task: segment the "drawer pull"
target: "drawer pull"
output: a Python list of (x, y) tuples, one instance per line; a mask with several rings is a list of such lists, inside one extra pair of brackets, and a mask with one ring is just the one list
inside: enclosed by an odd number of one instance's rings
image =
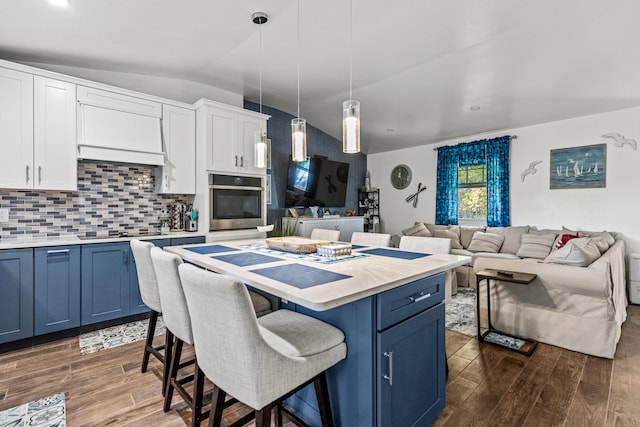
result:
[(388, 351), (390, 352), (384, 352), (383, 355), (389, 359), (388, 370), (389, 373), (383, 376), (384, 379), (388, 380), (390, 386), (392, 386), (393, 376), (393, 351)]
[(420, 292), (417, 296), (413, 296), (409, 297), (410, 301), (416, 303), (428, 298), (431, 296), (431, 293), (425, 294), (424, 292)]
[(67, 254), (70, 252), (69, 249), (64, 249), (60, 250), (49, 250), (47, 251), (47, 255), (54, 255)]

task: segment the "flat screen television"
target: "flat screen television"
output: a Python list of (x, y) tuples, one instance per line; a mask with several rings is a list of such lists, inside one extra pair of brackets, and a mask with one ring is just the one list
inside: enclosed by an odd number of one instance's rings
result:
[(344, 207), (345, 203), (348, 179), (349, 163), (334, 161), (321, 157), (310, 157), (306, 161), (300, 162), (289, 161), (286, 195), (285, 200), (285, 207), (308, 207), (312, 206), (327, 207)]

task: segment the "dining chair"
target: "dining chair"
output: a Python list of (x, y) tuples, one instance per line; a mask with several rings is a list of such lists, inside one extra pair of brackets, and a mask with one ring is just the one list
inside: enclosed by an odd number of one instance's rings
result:
[[(435, 254), (449, 254), (451, 250), (451, 239), (434, 237), (410, 236), (402, 236), (399, 245), (399, 249), (417, 252)], [(447, 270), (445, 273), (445, 301), (450, 302), (453, 294), (457, 293), (457, 283), (455, 270)]]
[(196, 356), (201, 369), (214, 384), (214, 388), (209, 427), (220, 426), (223, 403), (227, 393), (254, 410), (256, 427), (266, 427), (270, 425), (272, 408), (276, 408), (276, 419), (281, 424), (282, 401), (304, 386), (314, 383), (322, 426), (333, 426), (325, 371), (346, 357), (346, 346), (342, 331), (320, 320), (288, 310), (277, 310), (258, 319), (254, 313), (246, 286), (240, 281), (229, 276), (216, 274), (189, 264), (181, 264), (179, 270), (191, 317)]
[(331, 242), (340, 240), (340, 230), (326, 229), (316, 228), (311, 231), (310, 238), (316, 240), (323, 240)]
[[(163, 385), (162, 392), (164, 395), (168, 368), (168, 362), (166, 362), (166, 344), (157, 346), (153, 346), (153, 341), (158, 317), (162, 312), (161, 301), (155, 272), (150, 255), (150, 251), (155, 245), (149, 242), (141, 241), (137, 239), (131, 239), (130, 244), (136, 266), (141, 298), (145, 305), (151, 309), (151, 315), (149, 321), (143, 355), (143, 359), (141, 369), (142, 374), (147, 371), (150, 354), (155, 356), (163, 365)], [(164, 350), (164, 354), (160, 352)]]
[[(169, 367), (163, 410), (166, 412), (170, 410), (174, 389), (179, 394), (192, 410), (192, 426), (196, 426), (210, 414), (203, 410), (204, 377), (199, 367), (197, 358), (183, 362), (181, 358), (184, 344), (193, 345), (194, 341), (190, 314), (179, 273), (179, 266), (183, 264), (182, 259), (176, 255), (166, 252), (156, 247), (151, 249), (150, 254), (157, 278), (161, 299), (165, 301), (163, 315), (167, 333), (166, 353)], [(262, 295), (249, 291), (251, 306), (256, 316), (271, 312), (270, 307), (270, 301)], [(178, 378), (179, 369), (190, 364), (194, 364), (194, 374)], [(185, 385), (193, 380), (193, 393), (190, 394)], [(236, 402), (236, 400), (230, 400), (224, 405), (226, 407)]]
[(351, 239), (351, 243), (356, 244), (370, 246), (383, 247), (387, 247), (391, 246), (391, 234), (380, 233), (358, 232), (353, 232)]

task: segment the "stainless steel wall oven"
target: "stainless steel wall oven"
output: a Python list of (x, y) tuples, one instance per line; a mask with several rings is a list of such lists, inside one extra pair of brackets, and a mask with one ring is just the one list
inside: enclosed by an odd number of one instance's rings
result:
[(210, 231), (241, 229), (248, 229), (265, 224), (266, 215), (263, 183), (261, 177), (233, 176), (229, 175), (209, 174)]

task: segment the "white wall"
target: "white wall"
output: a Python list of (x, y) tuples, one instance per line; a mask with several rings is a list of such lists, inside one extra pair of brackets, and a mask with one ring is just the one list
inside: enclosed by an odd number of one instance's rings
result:
[[(627, 245), (627, 253), (640, 252), (640, 178), (640, 151), (635, 151), (628, 146), (621, 148), (615, 147), (612, 139), (600, 137), (605, 133), (617, 132), (628, 138), (636, 139), (640, 146), (640, 108), (633, 108), (538, 125), (467, 137), (443, 142), (439, 144), (369, 155), (368, 164), (373, 186), (381, 189), (380, 201), (383, 230), (390, 233), (398, 233), (416, 221), (433, 222), (435, 218), (435, 189), (437, 154), (433, 149), (437, 145), (448, 145), (504, 135), (517, 135), (511, 146), (511, 225), (534, 225), (544, 228), (559, 228), (563, 226), (571, 229), (616, 231), (623, 235)], [(550, 149), (607, 143), (607, 169), (606, 188), (596, 189), (550, 190)], [(408, 189), (396, 190), (390, 185), (389, 178), (392, 168), (399, 163), (408, 164), (413, 171), (413, 179)], [(419, 182), (427, 185), (427, 190), (422, 192), (416, 209), (403, 200), (416, 190)], [(530, 175), (521, 183), (520, 174), (533, 160), (543, 160), (538, 166), (536, 174)]]

